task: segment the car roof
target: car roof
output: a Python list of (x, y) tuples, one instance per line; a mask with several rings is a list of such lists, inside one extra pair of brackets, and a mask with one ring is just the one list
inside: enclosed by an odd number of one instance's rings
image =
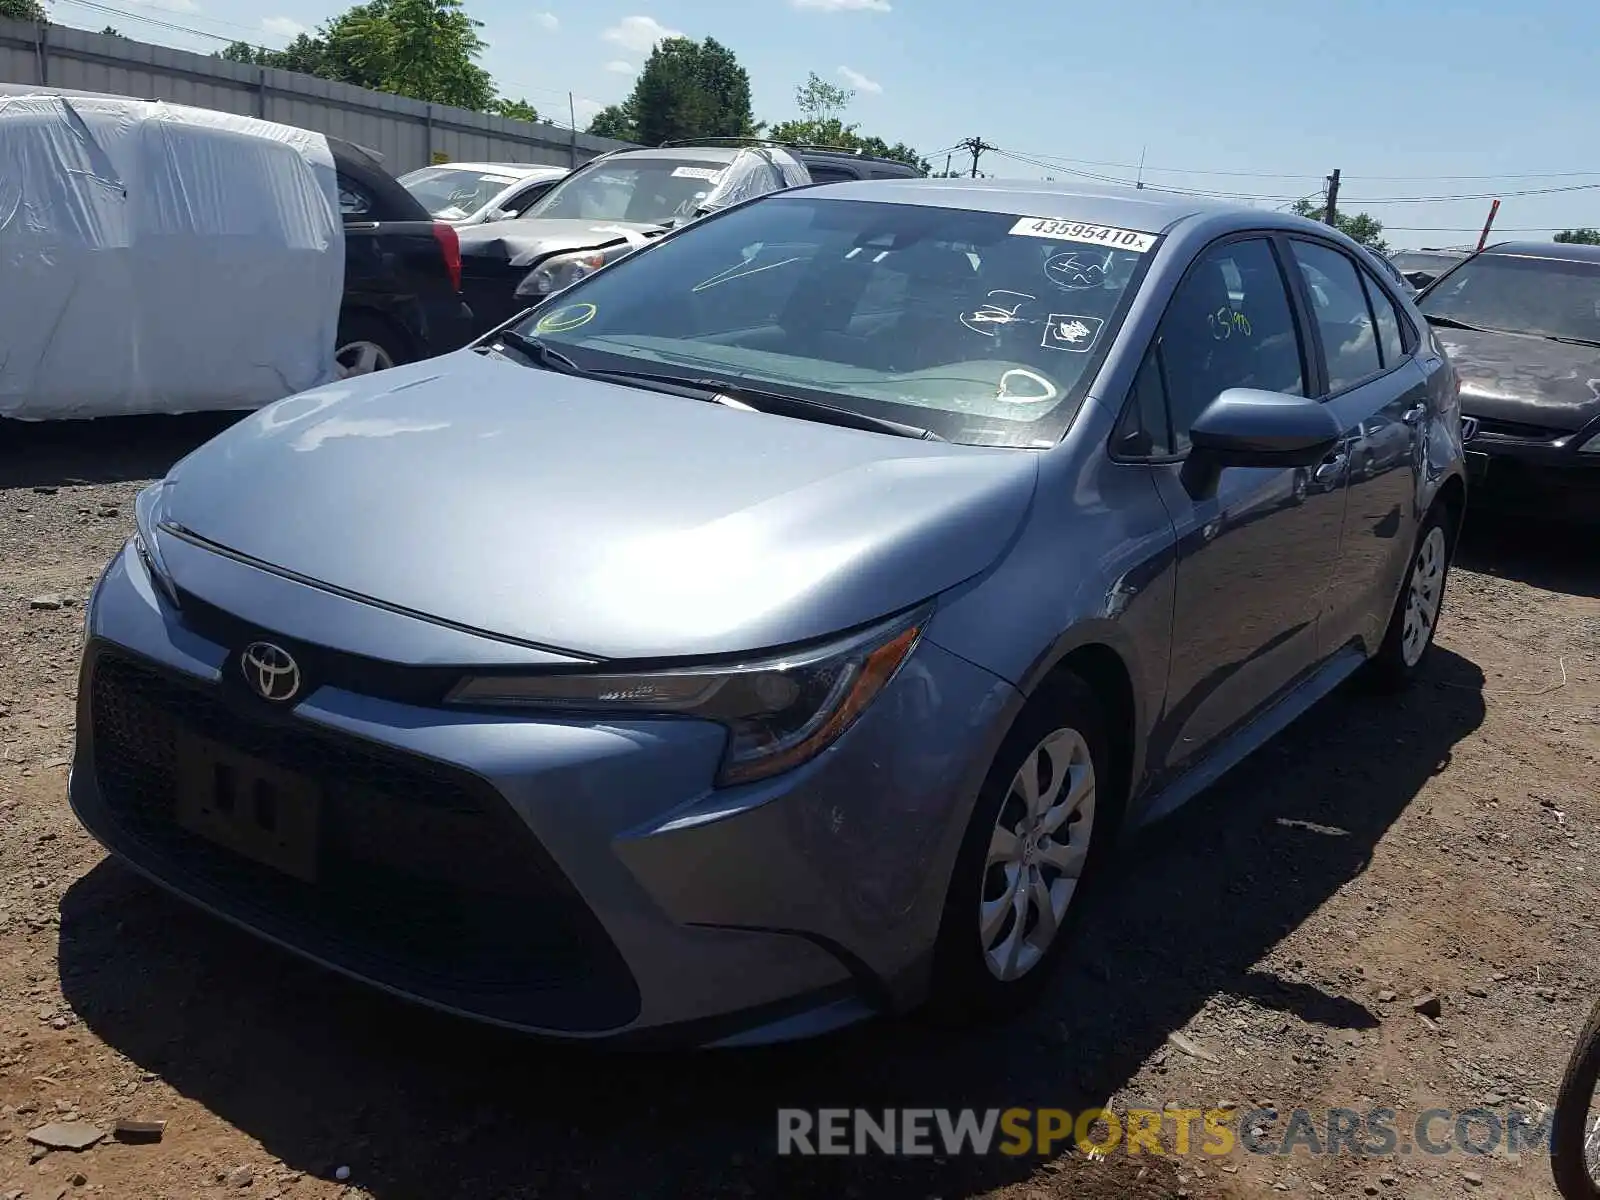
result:
[(442, 168), (508, 174), (523, 176), (544, 172), (563, 174), (568, 173), (568, 168), (546, 164), (513, 163), (501, 162), (452, 162), (431, 164)]
[(890, 178), (821, 184), (805, 191), (832, 198), (906, 204), (1003, 213), (1024, 213), (1029, 216), (1107, 225), (1156, 232), (1188, 217), (1203, 214), (1237, 213), (1266, 227), (1298, 223), (1284, 214), (1175, 192), (1049, 181), (929, 178)]
[(681, 160), (691, 158), (703, 161), (734, 163), (748, 147), (712, 147), (693, 145), (668, 147), (646, 148), (613, 152), (602, 156), (605, 162), (623, 158), (632, 159), (644, 159)]
[(1579, 262), (1600, 262), (1600, 246), (1574, 243), (1519, 241), (1509, 241), (1490, 246), (1482, 253), (1490, 255), (1533, 257)]

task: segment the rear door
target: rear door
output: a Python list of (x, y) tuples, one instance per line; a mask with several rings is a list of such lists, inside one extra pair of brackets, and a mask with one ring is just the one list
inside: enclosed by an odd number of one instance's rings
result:
[(340, 208), (344, 223), (346, 263), (344, 309), (377, 313), (403, 331), (413, 357), (423, 357), (457, 347), (440, 338), (454, 339), (457, 331), (449, 324), (460, 308), (459, 291), (450, 276), (433, 221), (419, 203), (397, 186), (398, 197), (384, 194), (341, 171), (338, 178)]
[(1352, 254), (1332, 243), (1296, 236), (1287, 240), (1302, 301), (1322, 365), (1320, 388), (1325, 401), (1344, 427), (1344, 437), (1317, 472), (1342, 475), (1347, 484), (1340, 560), (1321, 618), (1322, 653), (1327, 654), (1356, 639), (1372, 648), (1381, 641), (1409, 556), (1415, 527), (1430, 374), (1447, 368), (1440, 358), (1425, 366), (1418, 358), (1419, 334), (1376, 273)]

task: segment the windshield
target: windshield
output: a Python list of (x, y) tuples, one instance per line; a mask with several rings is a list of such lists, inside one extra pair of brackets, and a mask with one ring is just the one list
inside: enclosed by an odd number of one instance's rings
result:
[(764, 199), (718, 216), (625, 259), (553, 298), (521, 323), (518, 331), (560, 350), (582, 367), (737, 381), (928, 429), (948, 441), (982, 445), (1037, 446), (1054, 444), (1064, 434), (1122, 318), (1155, 239), (1151, 234), (989, 212), (796, 196)]
[(560, 218), (621, 221), (665, 225), (676, 219), (689, 219), (730, 169), (727, 163), (682, 159), (653, 158), (609, 161), (571, 176), (523, 215), (530, 218)]
[(1402, 272), (1412, 272), (1423, 271), (1440, 273), (1461, 261), (1464, 255), (1456, 256), (1423, 252), (1403, 252), (1390, 256), (1389, 261)]
[(472, 214), (486, 205), (507, 187), (518, 181), (519, 176), (507, 174), (448, 167), (431, 167), (420, 169), (403, 176), (398, 180), (435, 218), (460, 219)]
[(1443, 317), (1486, 329), (1600, 341), (1600, 263), (1490, 254), (1479, 256), (1459, 267), (1426, 296), (1419, 306), (1425, 315)]

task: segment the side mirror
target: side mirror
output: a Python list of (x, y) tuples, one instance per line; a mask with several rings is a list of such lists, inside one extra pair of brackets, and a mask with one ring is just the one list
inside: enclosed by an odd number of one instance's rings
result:
[(1230, 467), (1279, 468), (1309, 467), (1321, 461), (1337, 444), (1344, 430), (1328, 407), (1314, 399), (1252, 389), (1226, 389), (1199, 414), (1189, 430), (1191, 449), (1179, 476), (1185, 488), (1195, 501), (1214, 496), (1221, 471)]

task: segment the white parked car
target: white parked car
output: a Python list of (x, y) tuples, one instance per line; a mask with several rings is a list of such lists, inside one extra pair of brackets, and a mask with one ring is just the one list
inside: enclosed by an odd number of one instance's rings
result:
[(565, 167), (506, 163), (446, 163), (418, 169), (401, 176), (398, 181), (437, 219), (461, 226), (518, 217), (570, 172)]

